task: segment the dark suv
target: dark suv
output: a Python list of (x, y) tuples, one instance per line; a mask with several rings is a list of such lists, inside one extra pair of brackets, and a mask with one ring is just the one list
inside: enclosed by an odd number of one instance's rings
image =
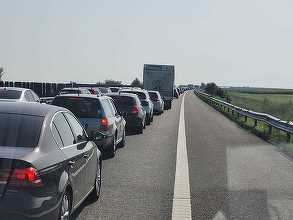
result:
[(80, 121), (86, 130), (88, 134), (92, 137), (99, 137), (101, 133), (105, 136), (102, 142), (98, 140), (96, 143), (102, 152), (102, 153), (114, 158), (117, 146), (122, 148), (125, 144), (125, 125), (126, 123), (123, 117), (119, 115), (113, 102), (112, 98), (106, 96), (98, 97), (90, 95), (61, 95), (55, 97), (52, 103), (54, 105), (64, 107), (68, 109), (75, 114), (75, 115)]
[(143, 133), (143, 129), (145, 128), (146, 122), (146, 112), (141, 105), (141, 103), (137, 95), (133, 94), (125, 94), (127, 93), (122, 94), (112, 93), (113, 94), (108, 94), (113, 100), (116, 106), (123, 117), (125, 118), (126, 122), (126, 128), (129, 129), (134, 129), (138, 131), (139, 133)]
[(140, 100), (142, 105), (146, 112), (146, 124), (149, 125), (153, 120), (153, 113), (154, 107), (153, 102), (152, 102), (148, 93), (146, 90), (136, 89), (123, 89), (119, 91), (120, 95), (121, 93), (125, 93), (136, 94), (139, 98)]

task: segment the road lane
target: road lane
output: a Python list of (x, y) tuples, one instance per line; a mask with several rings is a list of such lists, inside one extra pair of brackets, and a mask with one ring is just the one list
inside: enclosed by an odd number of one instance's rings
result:
[(103, 174), (102, 195), (98, 202), (93, 202), (88, 199), (83, 204), (76, 212), (74, 217), (79, 220), (100, 219), (140, 219), (171, 219), (176, 161), (176, 153), (180, 106), (181, 98), (178, 100), (174, 100), (172, 109), (167, 111), (161, 116), (156, 116), (151, 126), (147, 126), (147, 128), (142, 135), (135, 135), (127, 136), (127, 142), (126, 147), (118, 150), (115, 158), (104, 161), (103, 166)]
[(293, 204), (292, 200), (293, 190), (293, 163), (277, 151), (274, 147), (239, 127), (234, 123), (199, 99), (194, 94), (190, 93), (185, 98), (186, 137), (190, 176), (192, 214), (193, 219), (286, 219), (293, 219)]

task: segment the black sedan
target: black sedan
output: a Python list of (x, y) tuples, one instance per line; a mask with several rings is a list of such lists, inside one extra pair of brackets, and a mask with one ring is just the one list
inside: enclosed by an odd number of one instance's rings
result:
[(142, 106), (140, 101), (137, 95), (128, 93), (122, 94), (115, 94), (111, 93), (113, 94), (108, 94), (114, 101), (115, 105), (119, 111), (119, 113), (123, 116), (126, 121), (126, 128), (129, 130), (133, 129), (137, 130), (139, 134), (143, 133), (143, 130), (146, 126), (146, 112)]
[(90, 140), (85, 131), (73, 114), (64, 108), (44, 104), (34, 103), (16, 103), (0, 102), (0, 213), (1, 219), (69, 219), (71, 214), (82, 202), (89, 195), (96, 199), (99, 197), (101, 184), (101, 167), (100, 152), (95, 143)]

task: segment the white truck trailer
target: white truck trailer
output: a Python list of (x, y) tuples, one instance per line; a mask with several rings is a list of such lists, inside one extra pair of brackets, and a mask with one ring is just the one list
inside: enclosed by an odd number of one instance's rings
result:
[(175, 73), (175, 69), (173, 65), (162, 65), (150, 64), (146, 64), (144, 65), (143, 76), (143, 83), (144, 89), (148, 90), (152, 90), (159, 91), (165, 103), (164, 109), (170, 109), (172, 105), (172, 101), (174, 96), (174, 87)]

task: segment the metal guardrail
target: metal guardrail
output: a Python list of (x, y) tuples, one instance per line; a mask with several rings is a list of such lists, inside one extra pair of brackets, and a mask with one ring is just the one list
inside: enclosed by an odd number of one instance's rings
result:
[(209, 104), (219, 109), (219, 111), (222, 107), (223, 109), (228, 111), (229, 112), (231, 111), (232, 115), (236, 115), (239, 119), (240, 115), (245, 117), (245, 121), (246, 123), (248, 117), (252, 119), (256, 121), (255, 122), (254, 127), (256, 127), (259, 120), (267, 124), (269, 128), (269, 134), (273, 133), (272, 132), (272, 128), (275, 128), (287, 133), (287, 142), (290, 142), (291, 136), (292, 133), (293, 135), (293, 122), (284, 121), (271, 115), (265, 113), (261, 113), (252, 111), (242, 108), (239, 107), (226, 102), (215, 98), (208, 94), (195, 90), (194, 93), (203, 100), (207, 102)]

